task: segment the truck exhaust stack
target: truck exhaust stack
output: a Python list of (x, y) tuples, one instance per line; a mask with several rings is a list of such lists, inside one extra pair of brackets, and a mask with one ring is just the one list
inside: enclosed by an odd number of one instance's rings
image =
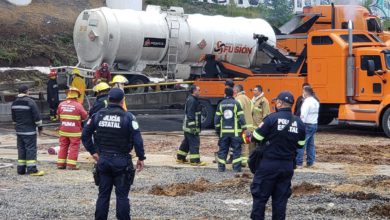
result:
[(348, 101), (351, 102), (353, 102), (352, 98), (354, 95), (355, 86), (354, 77), (354, 73), (355, 59), (352, 51), (353, 45), (353, 35), (352, 31), (353, 27), (353, 24), (351, 20), (349, 20), (348, 25), (348, 51), (347, 64), (346, 85), (347, 83), (346, 90), (346, 96), (348, 97)]

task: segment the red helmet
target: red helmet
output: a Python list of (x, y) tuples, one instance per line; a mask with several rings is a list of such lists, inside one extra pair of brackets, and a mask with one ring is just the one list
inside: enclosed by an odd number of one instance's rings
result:
[(57, 75), (57, 70), (55, 69), (51, 69), (49, 75), (47, 76), (52, 77), (56, 77)]

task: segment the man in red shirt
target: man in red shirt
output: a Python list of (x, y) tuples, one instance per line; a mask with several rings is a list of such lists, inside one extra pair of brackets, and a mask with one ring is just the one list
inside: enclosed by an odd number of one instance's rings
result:
[(108, 71), (109, 65), (107, 63), (103, 63), (101, 66), (101, 68), (95, 72), (95, 76), (93, 80), (93, 83), (96, 84), (102, 81), (107, 83), (111, 81), (111, 74), (109, 70)]
[(68, 91), (67, 95), (67, 99), (59, 104), (57, 112), (59, 116), (61, 123), (59, 131), (60, 138), (59, 139), (60, 146), (60, 150), (58, 155), (57, 168), (62, 169), (68, 168), (69, 169), (77, 169), (77, 161), (79, 150), (82, 127), (82, 121), (86, 120), (88, 115), (84, 107), (76, 100), (80, 96), (80, 92), (77, 88), (71, 87)]

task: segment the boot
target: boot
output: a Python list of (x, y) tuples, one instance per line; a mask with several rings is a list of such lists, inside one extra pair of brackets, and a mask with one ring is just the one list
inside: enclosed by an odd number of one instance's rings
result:
[(29, 174), (31, 176), (43, 176), (45, 173), (42, 171), (37, 171), (39, 170), (35, 167), (37, 166), (30, 166), (32, 167), (27, 167), (27, 174)]
[(206, 162), (202, 161), (198, 161), (200, 162), (191, 162), (190, 165), (193, 166), (206, 166), (207, 165)]
[(20, 175), (24, 175), (26, 172), (26, 165), (18, 165), (17, 168), (17, 173)]
[(225, 172), (226, 167), (225, 166), (224, 164), (219, 163), (218, 166), (218, 172)]

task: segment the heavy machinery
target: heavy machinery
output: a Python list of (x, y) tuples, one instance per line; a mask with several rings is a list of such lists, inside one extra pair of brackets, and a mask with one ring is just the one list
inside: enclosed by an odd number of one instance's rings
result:
[[(242, 84), (247, 94), (258, 84), (262, 85), (266, 98), (273, 99), (281, 90), (290, 90), (297, 98), (301, 93), (301, 87), (304, 82), (311, 84), (320, 100), (321, 105), (319, 122), (325, 124), (336, 118), (341, 122), (353, 125), (375, 126), (383, 128), (386, 135), (390, 137), (390, 87), (388, 83), (390, 79), (390, 47), (379, 41), (371, 32), (356, 30), (352, 31), (352, 22), (349, 22), (349, 30), (340, 29), (318, 30), (308, 32), (307, 44), (298, 58), (294, 61), (285, 57), (271, 46), (267, 44), (266, 37), (255, 35), (259, 44), (258, 48), (264, 48), (274, 61), (251, 69), (239, 67), (229, 63), (223, 62), (219, 63), (228, 74), (230, 78), (239, 77), (234, 80), (236, 84)], [(223, 97), (225, 78), (200, 78), (194, 83), (202, 88), (201, 101), (203, 108), (203, 126), (211, 126), (216, 106)]]
[(365, 7), (358, 5), (336, 5), (333, 4), (329, 5), (320, 5), (309, 7), (303, 7), (303, 13), (298, 14), (277, 30), (277, 47), (288, 52), (292, 55), (298, 55), (303, 49), (306, 43), (308, 33), (315, 30), (332, 29), (348, 29), (348, 20), (352, 20), (354, 26), (354, 30), (363, 30), (371, 32), (375, 36), (376, 36), (389, 46), (390, 46), (390, 32), (384, 31), (382, 27), (380, 19), (376, 16), (371, 14)]

